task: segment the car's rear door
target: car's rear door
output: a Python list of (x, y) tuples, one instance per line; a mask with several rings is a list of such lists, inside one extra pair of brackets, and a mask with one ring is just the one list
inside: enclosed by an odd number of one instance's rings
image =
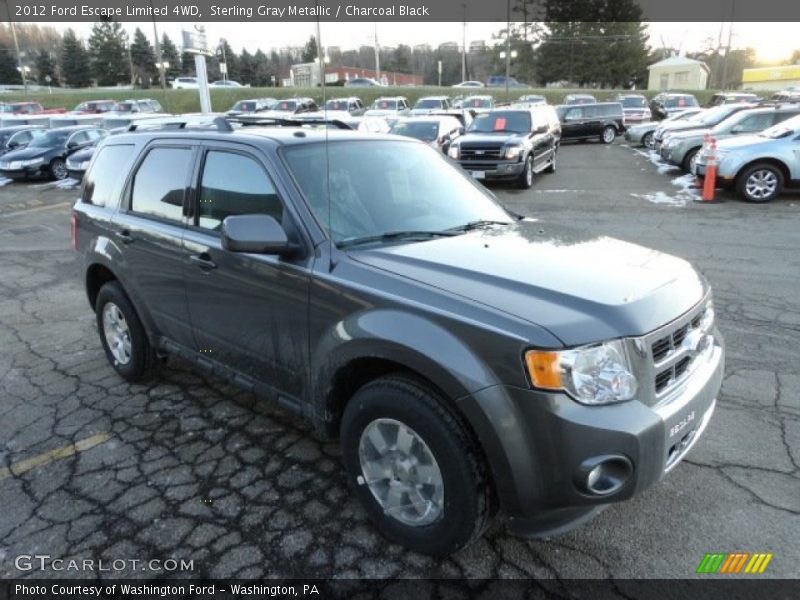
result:
[(188, 305), (198, 351), (294, 398), (302, 398), (305, 387), (308, 361), (308, 313), (309, 271), (304, 258), (284, 258), (274, 255), (236, 253), (223, 249), (220, 232), (222, 222), (228, 215), (265, 214), (272, 216), (288, 230), (291, 239), (295, 222), (285, 204), (286, 195), (263, 154), (247, 145), (221, 142), (203, 146), (203, 157), (196, 179), (193, 221), (185, 234), (184, 243), (188, 253), (185, 264), (185, 277)]

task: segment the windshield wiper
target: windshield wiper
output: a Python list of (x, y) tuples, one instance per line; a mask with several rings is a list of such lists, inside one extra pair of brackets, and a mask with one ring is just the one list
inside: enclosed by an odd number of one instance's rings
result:
[(347, 239), (340, 242), (336, 245), (340, 248), (379, 242), (398, 240), (427, 239), (435, 237), (447, 237), (457, 235), (458, 231), (448, 230), (435, 231), (427, 230), (411, 230), (407, 231), (398, 231), (383, 233), (383, 234)]
[(492, 225), (509, 225), (510, 223), (504, 221), (486, 220), (476, 220), (463, 225), (458, 226), (448, 229), (449, 232), (464, 232), (486, 227)]

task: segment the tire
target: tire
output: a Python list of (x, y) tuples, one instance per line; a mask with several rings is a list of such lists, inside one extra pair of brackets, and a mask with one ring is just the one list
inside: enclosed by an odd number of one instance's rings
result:
[(545, 168), (545, 172), (550, 173), (556, 173), (557, 169), (557, 153), (559, 149), (555, 148), (552, 156), (550, 164)]
[(609, 144), (613, 143), (616, 137), (617, 133), (616, 129), (612, 126), (606, 126), (603, 130), (601, 134), (601, 142), (605, 144)]
[(57, 158), (52, 160), (49, 167), (50, 174), (53, 179), (58, 180), (63, 180), (67, 178), (68, 174), (64, 160)]
[(151, 375), (157, 362), (156, 354), (152, 349), (143, 327), (130, 301), (120, 285), (114, 280), (103, 285), (98, 293), (95, 308), (98, 331), (105, 354), (110, 364), (119, 375), (130, 382), (142, 381)]
[[(466, 427), (430, 390), (414, 381), (401, 377), (385, 377), (367, 384), (356, 392), (345, 409), (341, 426), (341, 442), (344, 464), (355, 493), (378, 530), (388, 539), (419, 553), (435, 556), (448, 555), (467, 546), (479, 538), (489, 526), (494, 509), (490, 482), (481, 454)], [(413, 504), (413, 494), (423, 510)], [(417, 471), (419, 465), (425, 465), (425, 472)], [(397, 444), (401, 437), (406, 443)]]
[(784, 177), (780, 168), (770, 163), (759, 163), (748, 168), (737, 177), (736, 184), (738, 194), (746, 201), (756, 203), (763, 203), (771, 201), (781, 193), (784, 183)]
[(686, 153), (681, 163), (681, 167), (684, 172), (691, 173), (692, 162), (694, 158), (697, 154), (701, 148), (697, 147), (690, 150)]
[(532, 187), (534, 179), (533, 166), (533, 160), (531, 155), (526, 158), (523, 170), (517, 180), (517, 187), (520, 189), (528, 189)]
[(648, 132), (643, 136), (642, 141), (642, 145), (647, 148), (653, 150), (655, 142), (654, 137), (654, 132)]

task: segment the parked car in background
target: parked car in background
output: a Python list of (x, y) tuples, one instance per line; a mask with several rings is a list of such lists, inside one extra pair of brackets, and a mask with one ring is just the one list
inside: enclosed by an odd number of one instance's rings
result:
[(452, 102), (450, 98), (446, 96), (426, 96), (417, 100), (410, 112), (412, 116), (424, 115), (434, 111), (452, 109)]
[(68, 156), (66, 160), (66, 164), (67, 174), (69, 178), (81, 181), (88, 167), (96, 149), (96, 143), (81, 149)]
[(626, 126), (651, 120), (651, 112), (648, 106), (648, 102), (645, 96), (638, 94), (621, 94), (616, 97), (616, 101), (622, 103)]
[(468, 127), (474, 119), (474, 117), (478, 114), (475, 110), (456, 108), (456, 107), (440, 111), (435, 111), (429, 114), (433, 116), (443, 116), (456, 118), (464, 128)]
[(346, 116), (340, 120), (355, 130), (368, 133), (380, 133), (384, 134), (390, 132), (391, 126), (386, 118), (377, 116), (371, 117), (370, 116)]
[(709, 129), (717, 125), (735, 113), (756, 106), (752, 104), (730, 104), (726, 105), (721, 105), (707, 109), (695, 117), (687, 120), (662, 124), (654, 131), (654, 149), (660, 151), (661, 146), (666, 136), (676, 132), (703, 129)]
[(660, 122), (656, 121), (650, 121), (628, 127), (627, 124), (624, 136), (626, 141), (641, 145), (651, 149), (654, 148), (654, 133), (660, 124), (665, 125), (675, 121), (683, 121), (694, 117), (705, 110), (699, 107), (692, 108), (676, 113)]
[(100, 114), (110, 112), (116, 110), (116, 101), (112, 100), (93, 100), (79, 103), (73, 110), (72, 113), (77, 114)]
[(753, 93), (735, 92), (721, 92), (713, 94), (707, 105), (709, 107), (719, 106), (724, 104), (747, 103), (755, 103), (761, 100), (759, 96)]
[(563, 105), (576, 105), (593, 104), (597, 102), (596, 97), (590, 94), (576, 93), (574, 94), (567, 94), (564, 98)]
[(34, 139), (45, 134), (45, 129), (39, 127), (27, 125), (12, 126), (0, 128), (0, 156), (4, 155), (11, 151), (23, 149)]
[(418, 139), (447, 154), (450, 144), (459, 137), (465, 131), (462, 125), (455, 117), (425, 115), (427, 116), (412, 116), (406, 119), (399, 120), (392, 126), (390, 133)]
[(173, 89), (198, 89), (198, 82), (196, 77), (185, 76), (175, 77), (175, 79), (169, 83)]
[(402, 117), (407, 116), (410, 112), (410, 108), (408, 100), (405, 97), (395, 96), (393, 97), (381, 97), (376, 99), (371, 106), (365, 113), (366, 116), (397, 117)]
[(225, 115), (232, 116), (256, 113), (271, 109), (278, 101), (274, 98), (259, 98), (255, 99), (240, 100), (234, 103)]
[(457, 88), (481, 88), (485, 87), (484, 83), (477, 81), (463, 81), (459, 83), (453, 85), (450, 87)]
[(513, 77), (508, 77), (501, 75), (492, 75), (487, 78), (486, 87), (493, 88), (502, 88), (506, 87), (513, 88), (525, 88), (529, 87), (527, 83), (521, 82)]
[(233, 89), (237, 88), (250, 87), (250, 84), (245, 85), (233, 80), (227, 79), (225, 80), (218, 80), (210, 83), (208, 87), (212, 88)]
[[(720, 187), (733, 190), (745, 201), (759, 203), (768, 202), (778, 197), (786, 187), (795, 187), (800, 185), (800, 117), (793, 117), (755, 135), (743, 135), (721, 140), (716, 145), (717, 183)], [(705, 145), (698, 154), (693, 167), (694, 174), (705, 177), (712, 149)]]
[[(142, 112), (150, 112), (163, 113), (164, 111), (163, 107), (159, 101), (155, 99), (149, 98), (142, 99), (138, 99), (137, 101), (142, 109)], [(145, 105), (149, 106), (149, 110), (145, 110)]]
[(129, 99), (117, 103), (113, 111), (118, 114), (154, 113), (164, 112), (161, 105), (157, 100), (149, 99)]
[(58, 180), (66, 179), (68, 175), (65, 162), (67, 157), (74, 152), (97, 141), (108, 133), (102, 128), (82, 126), (74, 126), (47, 130), (45, 134), (34, 138), (25, 148), (12, 151), (4, 155), (0, 161), (0, 175), (14, 179), (25, 179), (43, 176)]
[(24, 125), (28, 125), (45, 128), (48, 128), (51, 118), (58, 115), (47, 115), (35, 114), (17, 115), (10, 113), (0, 114), (0, 127), (8, 127)]
[(346, 113), (351, 116), (361, 116), (366, 112), (366, 108), (360, 98), (353, 96), (349, 97), (332, 98), (327, 100), (324, 106), (323, 110), (329, 112), (342, 113)]
[(65, 114), (54, 115), (50, 116), (48, 128), (57, 128), (78, 125), (100, 125), (105, 115), (110, 113), (87, 114), (83, 114), (63, 113)]
[(477, 113), (487, 112), (495, 108), (495, 100), (493, 96), (489, 95), (471, 95), (459, 101), (455, 104), (456, 107), (462, 109), (468, 109), (476, 112)]
[(38, 102), (33, 102), (26, 101), (22, 102), (13, 102), (0, 104), (0, 114), (23, 115), (29, 115), (31, 116), (38, 115), (59, 114), (67, 112), (65, 108), (46, 109)]
[(706, 135), (717, 141), (735, 136), (758, 133), (786, 120), (800, 115), (800, 105), (792, 106), (784, 106), (755, 108), (736, 112), (712, 128), (708, 129), (696, 129), (673, 132), (666, 136), (660, 150), (661, 157), (666, 161), (679, 166), (685, 171), (690, 172), (693, 162), (704, 143)]
[(611, 144), (616, 137), (626, 131), (622, 104), (618, 102), (601, 103), (578, 105), (562, 105), (555, 107), (561, 123), (561, 134), (563, 140), (581, 140), (598, 139), (605, 144)]
[(374, 79), (370, 78), (353, 78), (345, 81), (344, 87), (385, 87), (379, 82)]
[(464, 134), (449, 146), (448, 155), (456, 161), (477, 180), (512, 180), (521, 189), (531, 188), (536, 174), (543, 172), (555, 172), (561, 133), (560, 123), (553, 107), (548, 105), (539, 105), (524, 109), (497, 109), (477, 115)]
[(694, 95), (681, 93), (660, 93), (653, 97), (650, 103), (650, 109), (653, 118), (657, 120), (663, 120), (675, 113), (680, 112), (688, 108), (698, 107), (699, 103)]
[(308, 113), (318, 111), (319, 108), (314, 100), (309, 97), (293, 97), (279, 100), (267, 110), (260, 112), (258, 116), (282, 118), (291, 117), (291, 115)]
[(543, 104), (547, 104), (547, 100), (544, 96), (540, 95), (533, 94), (523, 95), (514, 103), (516, 104), (524, 104), (528, 105)]

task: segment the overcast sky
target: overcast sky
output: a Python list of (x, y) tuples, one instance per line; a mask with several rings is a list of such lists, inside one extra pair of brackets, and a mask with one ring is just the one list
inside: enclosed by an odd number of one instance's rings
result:
[[(429, 43), (434, 46), (447, 41), (462, 41), (462, 22), (445, 23), (325, 23), (321, 24), (323, 45), (335, 45), (346, 49), (371, 44), (377, 27), (379, 43), (386, 46), (395, 46), (402, 43), (411, 45)], [(259, 47), (265, 51), (273, 47), (300, 46), (314, 33), (315, 23), (218, 23), (205, 23), (210, 41), (225, 37), (235, 50), (239, 51), (244, 47), (253, 52)], [(733, 47), (755, 47), (759, 61), (777, 61), (788, 59), (794, 49), (800, 49), (800, 37), (797, 23), (734, 23), (733, 28)], [(680, 47), (683, 53), (703, 49), (706, 38), (719, 39), (721, 23), (651, 23), (650, 28), (650, 45), (656, 47), (662, 46)], [(466, 31), (467, 43), (473, 40), (490, 40), (493, 33), (502, 28), (502, 23), (468, 23)], [(190, 28), (192, 24), (159, 23), (159, 34), (165, 32), (180, 45), (182, 28)], [(152, 22), (122, 24), (131, 31), (138, 25), (151, 37), (153, 29)], [(91, 29), (91, 23), (71, 24), (86, 37)], [(723, 44), (727, 42), (728, 25), (724, 24)]]

